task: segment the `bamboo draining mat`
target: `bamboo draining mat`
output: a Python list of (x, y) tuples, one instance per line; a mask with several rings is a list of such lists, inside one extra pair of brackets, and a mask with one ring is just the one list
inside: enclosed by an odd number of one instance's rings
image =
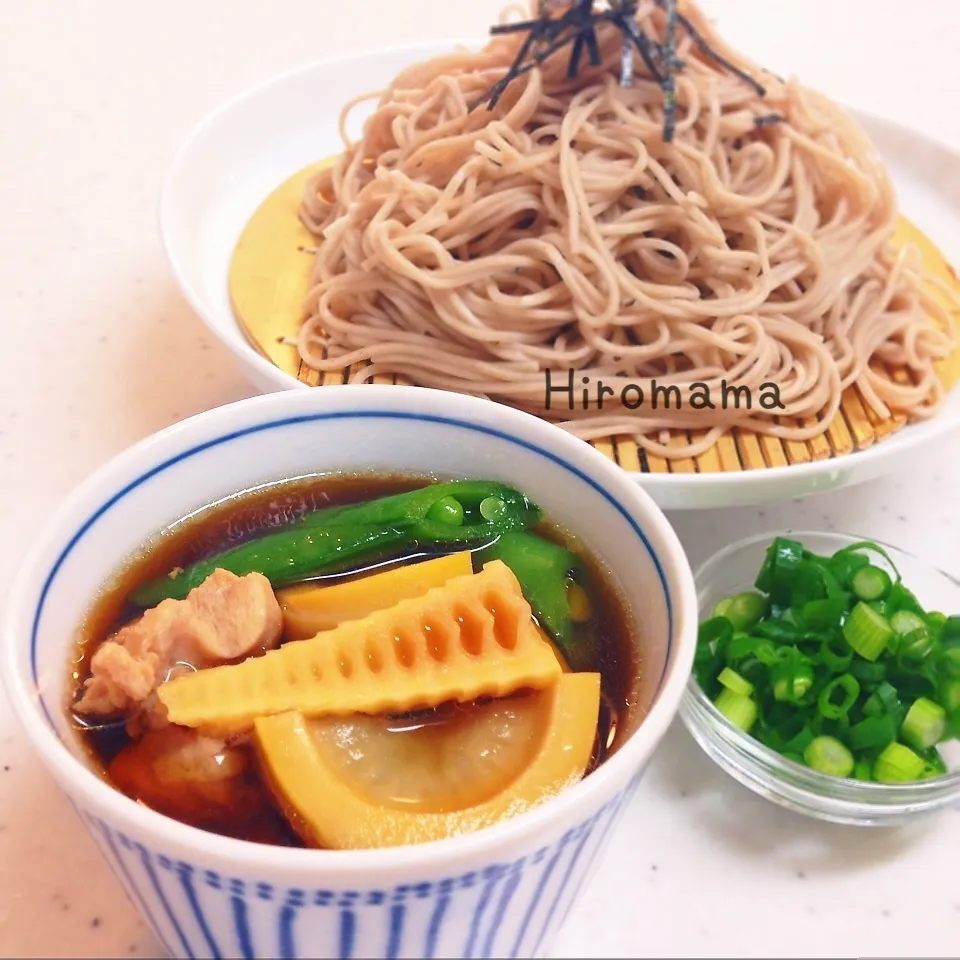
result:
[[(296, 348), (284, 341), (295, 335), (302, 317), (302, 305), (307, 294), (312, 248), (317, 241), (301, 224), (297, 212), (305, 178), (323, 164), (317, 164), (300, 171), (277, 188), (256, 211), (239, 239), (231, 264), (228, 281), (234, 313), (251, 343), (282, 370), (306, 384), (319, 387), (347, 382), (356, 368), (320, 374), (300, 362)], [(699, 456), (670, 459), (645, 453), (630, 437), (614, 436), (592, 442), (593, 446), (629, 472), (678, 474), (732, 472), (807, 463), (843, 456), (866, 448), (905, 426), (908, 419), (900, 415), (884, 419), (874, 413), (855, 386), (845, 392), (841, 409), (824, 434), (807, 442), (787, 441), (736, 428)], [(935, 246), (909, 222), (901, 218), (897, 239), (920, 247), (927, 269), (941, 280), (960, 288), (960, 280)], [(939, 366), (940, 377), (948, 390), (960, 381), (960, 348)], [(678, 433), (671, 441), (679, 447), (704, 435), (691, 431), (685, 435)], [(900, 382), (911, 382), (907, 369), (887, 371)], [(401, 377), (375, 377), (374, 383), (409, 383)]]

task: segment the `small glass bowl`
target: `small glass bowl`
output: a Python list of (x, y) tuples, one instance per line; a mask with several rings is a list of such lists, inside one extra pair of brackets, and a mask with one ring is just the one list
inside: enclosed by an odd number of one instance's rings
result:
[[(680, 707), (680, 715), (699, 746), (725, 771), (754, 792), (790, 810), (823, 820), (861, 826), (891, 826), (905, 824), (960, 802), (960, 752), (957, 740), (941, 745), (941, 752), (951, 772), (938, 777), (904, 784), (866, 782), (826, 775), (779, 755), (729, 722), (716, 708), (691, 676)], [(707, 617), (721, 597), (752, 588), (769, 543), (781, 533), (770, 532), (736, 542), (711, 557), (695, 573), (701, 619)], [(939, 610), (948, 615), (960, 613), (960, 580), (889, 544), (873, 540), (883, 546), (900, 571), (905, 585), (914, 592), (926, 609)], [(787, 534), (811, 551), (828, 555), (854, 542), (873, 538), (837, 533), (798, 531)], [(875, 554), (870, 561), (886, 566)]]

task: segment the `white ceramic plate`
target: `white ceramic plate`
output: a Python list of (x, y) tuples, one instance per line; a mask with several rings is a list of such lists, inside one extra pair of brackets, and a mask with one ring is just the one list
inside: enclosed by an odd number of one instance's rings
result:
[[(353, 57), (318, 62), (287, 73), (230, 100), (198, 125), (176, 157), (161, 198), (161, 234), (168, 258), (185, 297), (215, 335), (232, 351), (244, 371), (261, 390), (312, 389), (281, 371), (251, 346), (238, 326), (229, 301), (227, 282), (229, 264), (237, 239), (250, 216), (272, 190), (298, 170), (341, 149), (337, 125), (342, 105), (352, 96), (385, 86), (404, 65), (450, 50), (453, 42), (393, 48)], [(637, 478), (662, 508), (671, 510), (750, 505), (801, 496), (872, 480), (903, 464), (912, 451), (933, 445), (960, 426), (960, 389), (955, 389), (936, 419), (909, 426), (867, 450), (815, 463), (727, 474), (636, 474)], [(951, 263), (960, 264), (960, 154), (926, 136), (871, 116), (857, 115), (888, 162), (905, 213), (938, 244)], [(350, 125), (355, 130), (365, 114), (358, 108)]]

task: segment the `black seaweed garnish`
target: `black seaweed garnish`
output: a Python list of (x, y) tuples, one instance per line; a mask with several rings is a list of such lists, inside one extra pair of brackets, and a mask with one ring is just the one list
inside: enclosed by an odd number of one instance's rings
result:
[(766, 90), (757, 80), (712, 49), (688, 18), (676, 11), (677, 0), (655, 0), (657, 5), (668, 12), (672, 8), (679, 24), (687, 31), (694, 43), (703, 55), (738, 77), (753, 88), (759, 97), (766, 96)]
[(780, 114), (774, 113), (773, 113), (757, 117), (754, 122), (756, 127), (764, 127), (786, 122), (786, 117)]
[(664, 77), (661, 87), (663, 92), (664, 112), (664, 129), (663, 138), (665, 142), (671, 142), (675, 130), (676, 108), (676, 72), (680, 66), (675, 53), (676, 45), (676, 30), (678, 15), (676, 8), (676, 0), (670, 0), (661, 4), (666, 13), (665, 39), (662, 48), (662, 58), (664, 65)]
[[(601, 61), (596, 29), (603, 22), (612, 23), (622, 33), (620, 84), (629, 87), (634, 77), (634, 49), (638, 53), (653, 80), (662, 90), (664, 109), (663, 140), (667, 142), (673, 141), (676, 125), (676, 75), (685, 65), (676, 57), (677, 27), (686, 31), (701, 54), (750, 85), (761, 98), (767, 92), (759, 82), (712, 49), (688, 18), (677, 10), (677, 0), (656, 0), (657, 5), (666, 13), (666, 26), (662, 43), (643, 32), (636, 20), (638, 0), (541, 0), (538, 19), (497, 25), (491, 28), (491, 34), (526, 33), (515, 58), (505, 74), (476, 104), (485, 103), (492, 111), (510, 83), (560, 51), (569, 48), (568, 77), (576, 77), (585, 53), (592, 66), (599, 66)], [(757, 127), (782, 122), (784, 118), (773, 114), (757, 119)], [(566, 8), (558, 15), (554, 12), (560, 5)]]

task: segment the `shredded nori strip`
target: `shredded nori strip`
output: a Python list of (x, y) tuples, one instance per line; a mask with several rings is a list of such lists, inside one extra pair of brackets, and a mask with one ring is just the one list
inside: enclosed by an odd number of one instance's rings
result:
[(664, 79), (655, 61), (656, 53), (660, 45), (653, 41), (640, 31), (632, 14), (628, 16), (620, 15), (612, 20), (633, 42), (652, 78), (662, 87), (664, 83)]
[[(575, 40), (579, 40), (585, 30), (595, 31), (595, 22), (592, 12), (593, 0), (577, 0), (576, 5), (570, 7), (564, 15), (558, 18), (551, 18), (546, 11), (546, 6), (541, 3), (542, 16), (537, 20), (518, 23), (497, 25), (491, 28), (491, 35), (527, 31), (527, 35), (508, 71), (471, 109), (474, 109), (486, 100), (489, 111), (494, 109), (508, 86), (513, 80), (526, 73)], [(579, 46), (575, 47), (568, 72), (571, 77), (576, 75), (582, 47), (582, 40)], [(573, 67), (575, 56), (577, 67)], [(594, 34), (594, 48), (597, 41)], [(599, 61), (599, 49), (596, 55)]]
[(666, 14), (665, 38), (662, 50), (662, 56), (664, 67), (664, 79), (662, 84), (664, 109), (664, 125), (663, 138), (664, 142), (671, 142), (674, 136), (676, 120), (676, 72), (678, 65), (675, 52), (676, 46), (676, 31), (677, 17), (676, 0), (665, 0), (664, 7)]
[(625, 33), (621, 45), (621, 70), (619, 82), (621, 86), (626, 87), (632, 85), (633, 75), (633, 44), (630, 37)]
[(763, 127), (786, 122), (786, 117), (780, 114), (774, 113), (760, 116), (755, 119), (754, 123), (756, 127)]
[[(632, 83), (634, 75), (633, 50), (637, 51), (651, 77), (662, 89), (664, 110), (663, 140), (668, 143), (673, 139), (676, 127), (676, 74), (685, 65), (676, 57), (677, 27), (684, 29), (702, 55), (747, 83), (762, 98), (767, 90), (755, 79), (711, 48), (689, 19), (677, 10), (677, 0), (655, 0), (666, 16), (665, 38), (662, 44), (645, 34), (636, 23), (637, 0), (607, 0), (606, 9), (595, 10), (595, 0), (568, 0), (567, 10), (559, 16), (550, 16), (550, 4), (542, 1), (539, 6), (540, 15), (537, 19), (492, 26), (491, 35), (526, 32), (526, 36), (513, 62), (504, 75), (471, 108), (486, 102), (489, 111), (494, 108), (511, 82), (531, 70), (564, 48), (571, 48), (566, 75), (571, 79), (578, 74), (585, 50), (591, 66), (601, 66), (601, 59), (596, 30), (601, 22), (610, 22), (622, 32), (620, 84), (626, 87)], [(756, 119), (757, 128), (785, 120), (779, 115), (772, 114)]]
[(570, 25), (575, 29), (575, 37), (566, 75), (571, 79), (577, 75), (582, 57), (583, 49), (586, 45), (590, 62), (595, 67), (601, 65), (601, 57), (596, 35), (596, 22), (593, 16), (593, 0), (579, 0), (570, 10)]
[[(717, 52), (713, 50), (688, 19), (677, 11), (676, 16), (677, 20), (685, 29), (701, 53), (751, 86), (761, 98), (766, 94), (766, 89), (757, 81), (747, 73), (736, 66)], [(662, 8), (669, 4), (675, 7), (676, 0), (654, 0)]]

